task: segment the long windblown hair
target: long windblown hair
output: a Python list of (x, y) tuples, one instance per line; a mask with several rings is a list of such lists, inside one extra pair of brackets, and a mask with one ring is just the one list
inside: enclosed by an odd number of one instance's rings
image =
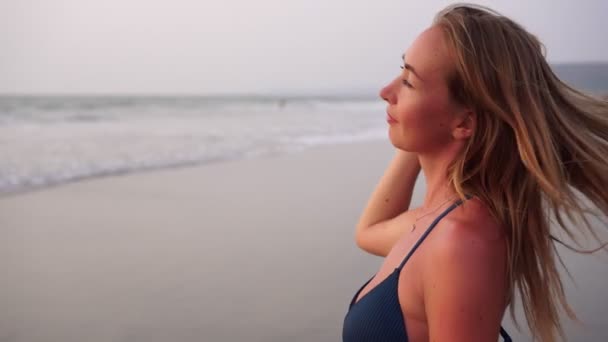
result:
[[(562, 262), (555, 245), (560, 243), (579, 252), (590, 252), (571, 247), (556, 237), (555, 233), (562, 233), (580, 246), (578, 233), (590, 233), (598, 241), (597, 229), (585, 215), (591, 213), (598, 217), (608, 214), (608, 101), (579, 91), (562, 82), (554, 73), (546, 61), (544, 46), (535, 36), (510, 19), (483, 6), (464, 4), (450, 5), (436, 15), (433, 25), (441, 28), (455, 67), (447, 80), (452, 99), (473, 109), (477, 120), (474, 134), (448, 169), (449, 183), (464, 200), (464, 193), (476, 196), (486, 204), (494, 217), (507, 230), (508, 252), (508, 291), (506, 301), (512, 303), (516, 289), (519, 294), (527, 322), (535, 340), (546, 342), (556, 341), (559, 334), (564, 339), (560, 318), (561, 310), (574, 320), (576, 316), (567, 303), (556, 260)], [(594, 213), (583, 204), (583, 195), (600, 210)], [(575, 230), (565, 222), (566, 217), (571, 222), (578, 222)], [(514, 310), (511, 304), (511, 314), (514, 319)]]

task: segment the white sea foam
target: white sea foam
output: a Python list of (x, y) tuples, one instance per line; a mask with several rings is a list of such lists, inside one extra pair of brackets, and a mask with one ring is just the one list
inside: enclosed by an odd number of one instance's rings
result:
[(112, 174), (204, 163), (237, 158), (250, 158), (277, 153), (287, 153), (318, 145), (386, 139), (386, 124), (384, 120), (384, 104), (376, 100), (323, 99), (309, 98), (290, 99), (272, 98), (128, 98), (107, 97), (87, 98), (73, 97), (33, 98), (0, 97), (0, 194)]

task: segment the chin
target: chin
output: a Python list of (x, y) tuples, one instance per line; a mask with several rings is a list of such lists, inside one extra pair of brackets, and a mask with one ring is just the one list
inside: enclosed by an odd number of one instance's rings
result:
[(396, 136), (389, 131), (388, 137), (391, 144), (396, 148), (404, 151), (411, 152), (417, 152), (417, 149), (409, 143), (403, 140), (406, 140), (401, 136)]
[(409, 146), (401, 142), (396, 142), (392, 139), (389, 138), (390, 143), (397, 149), (409, 152), (416, 152), (415, 149), (411, 148), (411, 146)]

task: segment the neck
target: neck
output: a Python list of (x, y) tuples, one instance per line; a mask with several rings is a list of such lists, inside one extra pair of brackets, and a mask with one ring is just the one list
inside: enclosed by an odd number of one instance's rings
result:
[(453, 151), (447, 151), (435, 153), (419, 153), (419, 159), (421, 167), (426, 183), (426, 191), (423, 203), (423, 207), (428, 208), (443, 202), (456, 195), (455, 191), (448, 183), (447, 170), (455, 155)]

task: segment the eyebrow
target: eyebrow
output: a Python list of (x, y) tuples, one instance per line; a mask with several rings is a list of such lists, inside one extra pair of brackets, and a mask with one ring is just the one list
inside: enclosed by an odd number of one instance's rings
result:
[(423, 79), (419, 76), (419, 75), (414, 69), (414, 67), (409, 64), (405, 63), (405, 54), (402, 54), (402, 59), (404, 63), (404, 69), (406, 69), (412, 72), (415, 76), (421, 80)]

